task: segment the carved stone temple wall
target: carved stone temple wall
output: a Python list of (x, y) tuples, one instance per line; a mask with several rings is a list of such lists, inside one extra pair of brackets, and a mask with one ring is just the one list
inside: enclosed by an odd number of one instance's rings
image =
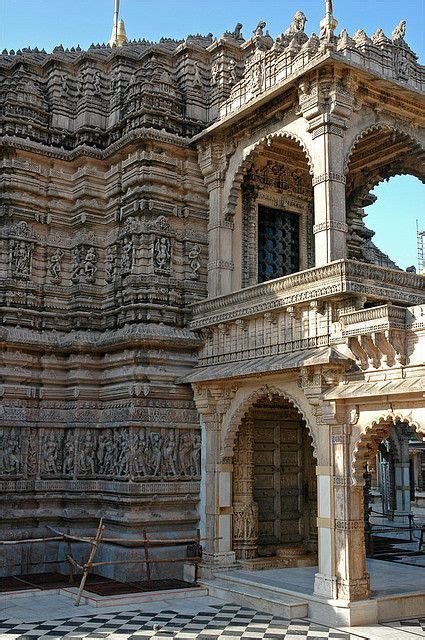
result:
[[(0, 65), (0, 539), (47, 536), (50, 526), (83, 534), (93, 533), (101, 516), (110, 534), (123, 537), (146, 532), (172, 537), (193, 535), (199, 526), (204, 536), (202, 575), (214, 576), (214, 570), (265, 559), (274, 563), (279, 546), (296, 555), (296, 545), (318, 566), (313, 588), (323, 601), (341, 600), (334, 622), (346, 627), (372, 609), (348, 606), (370, 596), (364, 541), (363, 471), (395, 424), (406, 423), (421, 439), (425, 433), (423, 369), (425, 285), (423, 275), (403, 271), (375, 243), (365, 220), (375, 185), (396, 175), (409, 174), (425, 180), (424, 68), (406, 42), (406, 24), (402, 21), (388, 38), (379, 27), (374, 34), (335, 32), (335, 19), (328, 13), (318, 34), (305, 34), (306, 16), (300, 11), (276, 39), (270, 36), (262, 20), (246, 40), (240, 24), (220, 37), (193, 35), (181, 40), (137, 41), (70, 49), (2, 51)], [(64, 569), (64, 545), (7, 547), (0, 575)], [(108, 573), (128, 581), (140, 576), (140, 564)], [(124, 552), (104, 548), (99, 559), (124, 557)], [(273, 516), (263, 507), (274, 490)], [(170, 575), (174, 570), (163, 564), (156, 575)], [(125, 550), (127, 560), (139, 552)]]

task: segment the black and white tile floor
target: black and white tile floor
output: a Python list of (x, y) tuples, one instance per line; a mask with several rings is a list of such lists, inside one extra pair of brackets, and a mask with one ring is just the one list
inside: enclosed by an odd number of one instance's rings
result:
[(420, 618), (414, 618), (406, 620), (389, 622), (385, 623), (385, 626), (389, 626), (404, 633), (408, 632), (409, 633), (423, 637), (425, 637), (425, 617)]
[(207, 610), (194, 613), (179, 612), (171, 609), (154, 613), (133, 611), (81, 616), (66, 619), (24, 623), (17, 620), (0, 620), (0, 640), (35, 640), (40, 637), (49, 640), (61, 639), (74, 640), (86, 638), (92, 640), (144, 640), (148, 638), (186, 640), (234, 640), (238, 638), (244, 638), (252, 640), (274, 640), (335, 639), (348, 640), (366, 637), (332, 629), (304, 620), (288, 620), (235, 605), (211, 605)]

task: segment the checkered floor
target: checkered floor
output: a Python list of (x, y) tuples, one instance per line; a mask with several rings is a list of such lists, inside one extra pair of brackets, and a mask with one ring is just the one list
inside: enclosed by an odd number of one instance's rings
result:
[(305, 620), (288, 620), (235, 605), (213, 605), (208, 610), (193, 614), (166, 610), (156, 613), (130, 611), (118, 613), (107, 613), (46, 622), (23, 623), (16, 620), (0, 620), (0, 640), (34, 640), (38, 638), (78, 640), (82, 638), (114, 640), (142, 640), (148, 638), (187, 640), (234, 640), (238, 638), (248, 638), (252, 640), (274, 640), (333, 639), (350, 640), (364, 637), (328, 628)]
[(395, 629), (398, 629), (403, 632), (407, 632), (413, 634), (423, 637), (425, 637), (425, 617), (421, 618), (414, 618), (407, 620), (398, 621), (390, 622), (385, 623), (385, 626), (389, 626)]

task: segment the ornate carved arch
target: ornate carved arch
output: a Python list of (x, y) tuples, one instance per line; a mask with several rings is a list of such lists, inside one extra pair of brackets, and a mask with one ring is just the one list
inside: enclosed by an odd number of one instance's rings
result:
[(351, 460), (353, 485), (363, 485), (363, 480), (364, 466), (371, 456), (375, 455), (380, 442), (388, 437), (392, 427), (398, 423), (405, 424), (409, 426), (421, 437), (425, 440), (425, 425), (422, 425), (408, 413), (401, 411), (393, 412), (385, 411), (380, 414), (365, 426), (361, 428), (357, 439), (353, 445)]
[(318, 455), (318, 447), (316, 430), (313, 417), (307, 401), (305, 402), (306, 406), (290, 392), (276, 385), (267, 385), (250, 391), (244, 398), (238, 398), (239, 393), (237, 393), (227, 413), (223, 418), (222, 439), (221, 455), (222, 459), (232, 458), (237, 434), (243, 419), (256, 402), (265, 397), (278, 396), (288, 401), (299, 413), (305, 423), (312, 441), (313, 454), (317, 459)]
[(392, 122), (384, 120), (379, 122), (373, 122), (367, 126), (363, 126), (352, 138), (344, 163), (344, 173), (348, 175), (349, 169), (349, 165), (354, 151), (360, 142), (362, 140), (371, 133), (381, 130), (385, 131), (385, 130), (404, 135), (411, 139), (412, 144), (421, 146), (423, 149), (424, 143), (420, 136), (416, 135), (413, 128), (398, 122), (396, 124)]
[(263, 148), (270, 145), (273, 139), (284, 138), (292, 140), (298, 144), (305, 155), (310, 175), (313, 176), (313, 160), (305, 142), (296, 134), (290, 131), (284, 130), (278, 130), (261, 138), (254, 143), (250, 145), (239, 148), (235, 151), (234, 158), (239, 154), (241, 156), (230, 180), (230, 184), (228, 194), (226, 198), (226, 216), (231, 217), (234, 215), (242, 183), (247, 172), (257, 156), (259, 156)]

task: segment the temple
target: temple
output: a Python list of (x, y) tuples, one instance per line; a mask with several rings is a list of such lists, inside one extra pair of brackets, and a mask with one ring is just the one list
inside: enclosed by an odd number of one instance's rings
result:
[[(412, 461), (417, 493), (424, 489), (425, 385), (425, 280), (421, 274), (400, 269), (375, 243), (365, 220), (376, 184), (402, 173), (425, 179), (424, 69), (405, 40), (406, 24), (401, 22), (388, 37), (379, 27), (373, 35), (338, 33), (330, 2), (318, 35), (305, 33), (306, 17), (300, 10), (277, 38), (270, 37), (263, 20), (245, 39), (241, 23), (220, 37), (192, 35), (183, 40), (129, 41), (117, 12), (110, 44), (71, 49), (3, 51), (0, 57), (0, 270), (1, 276), (0, 539), (45, 536), (50, 526), (89, 534), (102, 516), (113, 536), (129, 537), (145, 530), (167, 537), (192, 535), (199, 526), (204, 537), (201, 578), (211, 593), (257, 604), (262, 596), (288, 615), (341, 624), (385, 621), (403, 611), (419, 616), (425, 607), (425, 584), (412, 577), (413, 589), (395, 588), (398, 565), (391, 563), (391, 592), (378, 591), (385, 562), (367, 558), (371, 503), (399, 526), (409, 525), (415, 495), (411, 492)], [(60, 544), (3, 547), (2, 576), (64, 567), (64, 545)], [(130, 582), (141, 570), (131, 564), (104, 569), (105, 575)], [(265, 576), (283, 575), (279, 588)]]

